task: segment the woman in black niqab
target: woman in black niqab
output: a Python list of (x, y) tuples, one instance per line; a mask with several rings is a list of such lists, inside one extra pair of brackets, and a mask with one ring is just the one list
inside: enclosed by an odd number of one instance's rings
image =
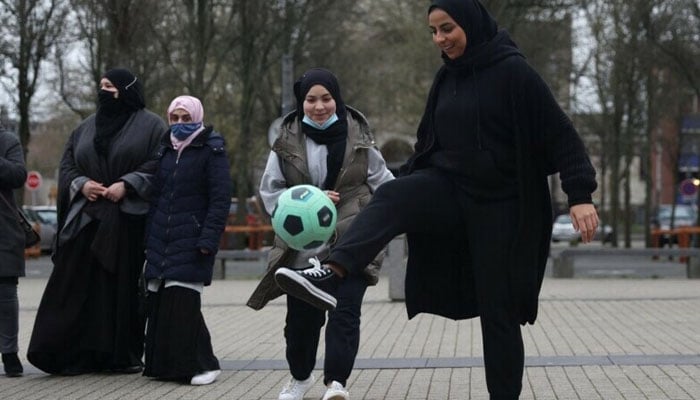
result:
[(131, 115), (133, 113), (145, 107), (142, 84), (131, 72), (125, 69), (118, 68), (107, 71), (102, 79), (107, 79), (117, 90), (115, 98), (115, 92), (109, 91), (102, 88), (98, 89), (98, 104), (95, 121), (96, 127), (96, 133), (94, 143), (96, 151), (102, 155), (106, 155), (111, 138), (120, 130)]
[(138, 279), (143, 265), (145, 221), (151, 192), (151, 180), (157, 166), (157, 153), (161, 137), (169, 129), (160, 117), (144, 108), (143, 93), (139, 79), (126, 69), (114, 69), (107, 72), (102, 79), (97, 113), (87, 118), (74, 130), (66, 144), (60, 166), (57, 204), (59, 223), (52, 259), (54, 266), (39, 307), (27, 355), (28, 360), (39, 369), (52, 374), (69, 375), (104, 371), (117, 372), (139, 372), (142, 368), (144, 317), (139, 308)]

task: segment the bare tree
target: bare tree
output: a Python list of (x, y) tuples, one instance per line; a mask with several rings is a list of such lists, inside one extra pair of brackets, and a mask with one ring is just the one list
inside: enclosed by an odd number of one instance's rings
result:
[[(236, 102), (238, 130), (239, 135), (233, 140), (229, 140), (229, 149), (232, 149), (232, 168), (239, 204), (244, 204), (251, 193), (251, 167), (256, 147), (260, 147), (266, 136), (261, 134), (267, 130), (255, 123), (258, 101), (264, 94), (260, 92), (260, 84), (272, 68), (279, 60), (273, 57), (276, 43), (280, 32), (277, 27), (281, 27), (279, 19), (282, 5), (250, 0), (240, 0), (235, 4), (237, 20), (234, 26), (236, 36), (240, 38), (232, 55), (229, 72), (237, 92), (235, 97)], [(277, 114), (276, 110), (262, 110), (268, 117), (266, 118), (268, 125)], [(243, 209), (239, 207), (238, 221), (244, 221)]]
[[(700, 72), (700, 46), (697, 39), (700, 34), (700, 3), (696, 0), (638, 0), (635, 5), (641, 21), (640, 29), (645, 34), (644, 48), (642, 54), (646, 70), (646, 113), (648, 122), (646, 133), (646, 142), (642, 152), (647, 171), (646, 182), (645, 227), (651, 226), (652, 202), (657, 205), (661, 201), (654, 198), (651, 171), (653, 165), (652, 154), (656, 154), (657, 161), (673, 172), (673, 187), (677, 187), (679, 178), (678, 173), (682, 147), (692, 147), (692, 143), (684, 143), (679, 131), (675, 126), (689, 109), (688, 105), (693, 103), (692, 97), (700, 98), (700, 81), (696, 78)], [(645, 232), (646, 242), (651, 246), (651, 237), (648, 228)], [(669, 130), (663, 126), (670, 127), (674, 134), (666, 135), (660, 134)], [(672, 221), (676, 208), (672, 207)]]
[[(141, 2), (134, 0), (70, 0), (72, 29), (70, 36), (75, 45), (73, 49), (63, 48), (56, 55), (56, 64), (60, 71), (59, 90), (64, 101), (69, 108), (83, 117), (94, 110), (95, 92), (102, 74), (112, 67), (124, 67), (130, 69), (143, 81), (147, 104), (151, 104), (156, 98), (161, 89), (162, 81), (158, 79), (161, 61), (156, 55), (157, 49), (155, 41), (150, 40), (151, 26), (162, 18), (163, 3), (154, 1)], [(75, 60), (74, 51), (81, 55), (78, 64)], [(92, 106), (88, 105), (87, 99), (92, 100)]]
[(67, 11), (60, 0), (0, 0), (0, 13), (3, 23), (0, 27), (0, 54), (7, 60), (3, 68), (13, 70), (5, 73), (5, 77), (2, 81), (5, 89), (12, 97), (15, 103), (19, 117), (19, 136), (25, 152), (30, 141), (30, 119), (32, 102), (42, 70), (42, 64), (46, 59), (55, 43), (60, 37)]
[[(643, 91), (639, 84), (645, 78), (645, 71), (640, 59), (641, 40), (643, 36), (636, 27), (640, 22), (635, 11), (635, 7), (627, 1), (589, 1), (586, 11), (593, 38), (596, 43), (595, 47), (593, 76), (600, 107), (603, 125), (598, 132), (604, 153), (602, 156), (605, 166), (610, 168), (610, 221), (614, 227), (622, 226), (624, 230), (625, 246), (630, 247), (630, 215), (626, 212), (621, 215), (620, 210), (630, 211), (631, 164), (640, 141), (645, 139), (646, 116), (644, 112)], [(617, 233), (612, 242), (613, 247), (618, 245)]]
[(230, 59), (229, 54), (239, 40), (233, 25), (237, 10), (229, 1), (202, 0), (170, 0), (165, 2), (165, 9), (179, 11), (165, 14), (160, 23), (151, 25), (153, 37), (157, 40), (163, 62), (169, 73), (167, 77), (177, 85), (172, 85), (176, 91), (185, 92), (198, 97), (206, 104), (206, 98), (213, 85), (220, 83), (218, 79), (223, 68)]
[(431, 38), (427, 25), (427, 4), (420, 2), (369, 1), (357, 10), (357, 14), (350, 21), (356, 29), (348, 29), (348, 44), (338, 50), (346, 52), (346, 56), (336, 60), (337, 69), (346, 82), (345, 89), (348, 100), (365, 112), (375, 130), (381, 134), (402, 135), (409, 141), (413, 140), (418, 123), (423, 111), (429, 88), (435, 73), (442, 62)]
[(650, 32), (649, 43), (657, 48), (660, 53), (668, 58), (675, 67), (676, 72), (689, 86), (696, 96), (700, 99), (700, 40), (700, 0), (684, 0), (662, 1), (658, 0), (654, 2), (654, 18), (649, 24), (648, 28)]

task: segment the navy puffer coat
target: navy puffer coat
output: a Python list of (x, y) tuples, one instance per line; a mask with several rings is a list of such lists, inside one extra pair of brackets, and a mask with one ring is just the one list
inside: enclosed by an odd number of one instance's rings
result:
[[(223, 136), (208, 127), (181, 153), (179, 160), (177, 152), (171, 147), (169, 135), (165, 135), (160, 152), (160, 162), (154, 185), (155, 195), (150, 209), (146, 234), (146, 261), (145, 278), (174, 280), (186, 282), (202, 282), (206, 285), (211, 284), (214, 259), (229, 211), (232, 186)], [(203, 254), (200, 249), (206, 249), (209, 254)]]

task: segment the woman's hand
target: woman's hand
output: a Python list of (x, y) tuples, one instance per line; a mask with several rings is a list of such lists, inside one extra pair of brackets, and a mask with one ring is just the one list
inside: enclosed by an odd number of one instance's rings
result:
[(592, 241), (596, 232), (599, 222), (597, 212), (593, 204), (580, 204), (570, 207), (570, 216), (575, 230), (580, 232), (581, 236), (581, 241), (584, 243), (588, 243)]
[(92, 180), (88, 180), (81, 189), (81, 192), (85, 198), (92, 202), (96, 201), (99, 197), (103, 195), (106, 189), (102, 184)]
[(113, 202), (119, 202), (126, 194), (126, 189), (125, 185), (123, 181), (118, 181), (106, 188), (103, 194), (104, 197)]
[(338, 203), (340, 199), (340, 195), (339, 192), (334, 191), (330, 190), (325, 190), (326, 195), (330, 198), (333, 203), (336, 204)]

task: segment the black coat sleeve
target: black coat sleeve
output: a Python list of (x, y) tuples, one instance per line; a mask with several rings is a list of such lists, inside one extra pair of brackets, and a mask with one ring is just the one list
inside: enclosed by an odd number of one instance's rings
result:
[(527, 67), (521, 83), (521, 98), (527, 101), (521, 101), (518, 110), (519, 120), (526, 121), (524, 125), (529, 130), (527, 135), (531, 140), (530, 144), (537, 157), (541, 157), (546, 174), (560, 173), (560, 177), (562, 190), (567, 194), (569, 206), (586, 203), (592, 203), (592, 194), (597, 187), (595, 170), (592, 165), (583, 142), (569, 117), (559, 105), (548, 86), (540, 76), (531, 68)]

